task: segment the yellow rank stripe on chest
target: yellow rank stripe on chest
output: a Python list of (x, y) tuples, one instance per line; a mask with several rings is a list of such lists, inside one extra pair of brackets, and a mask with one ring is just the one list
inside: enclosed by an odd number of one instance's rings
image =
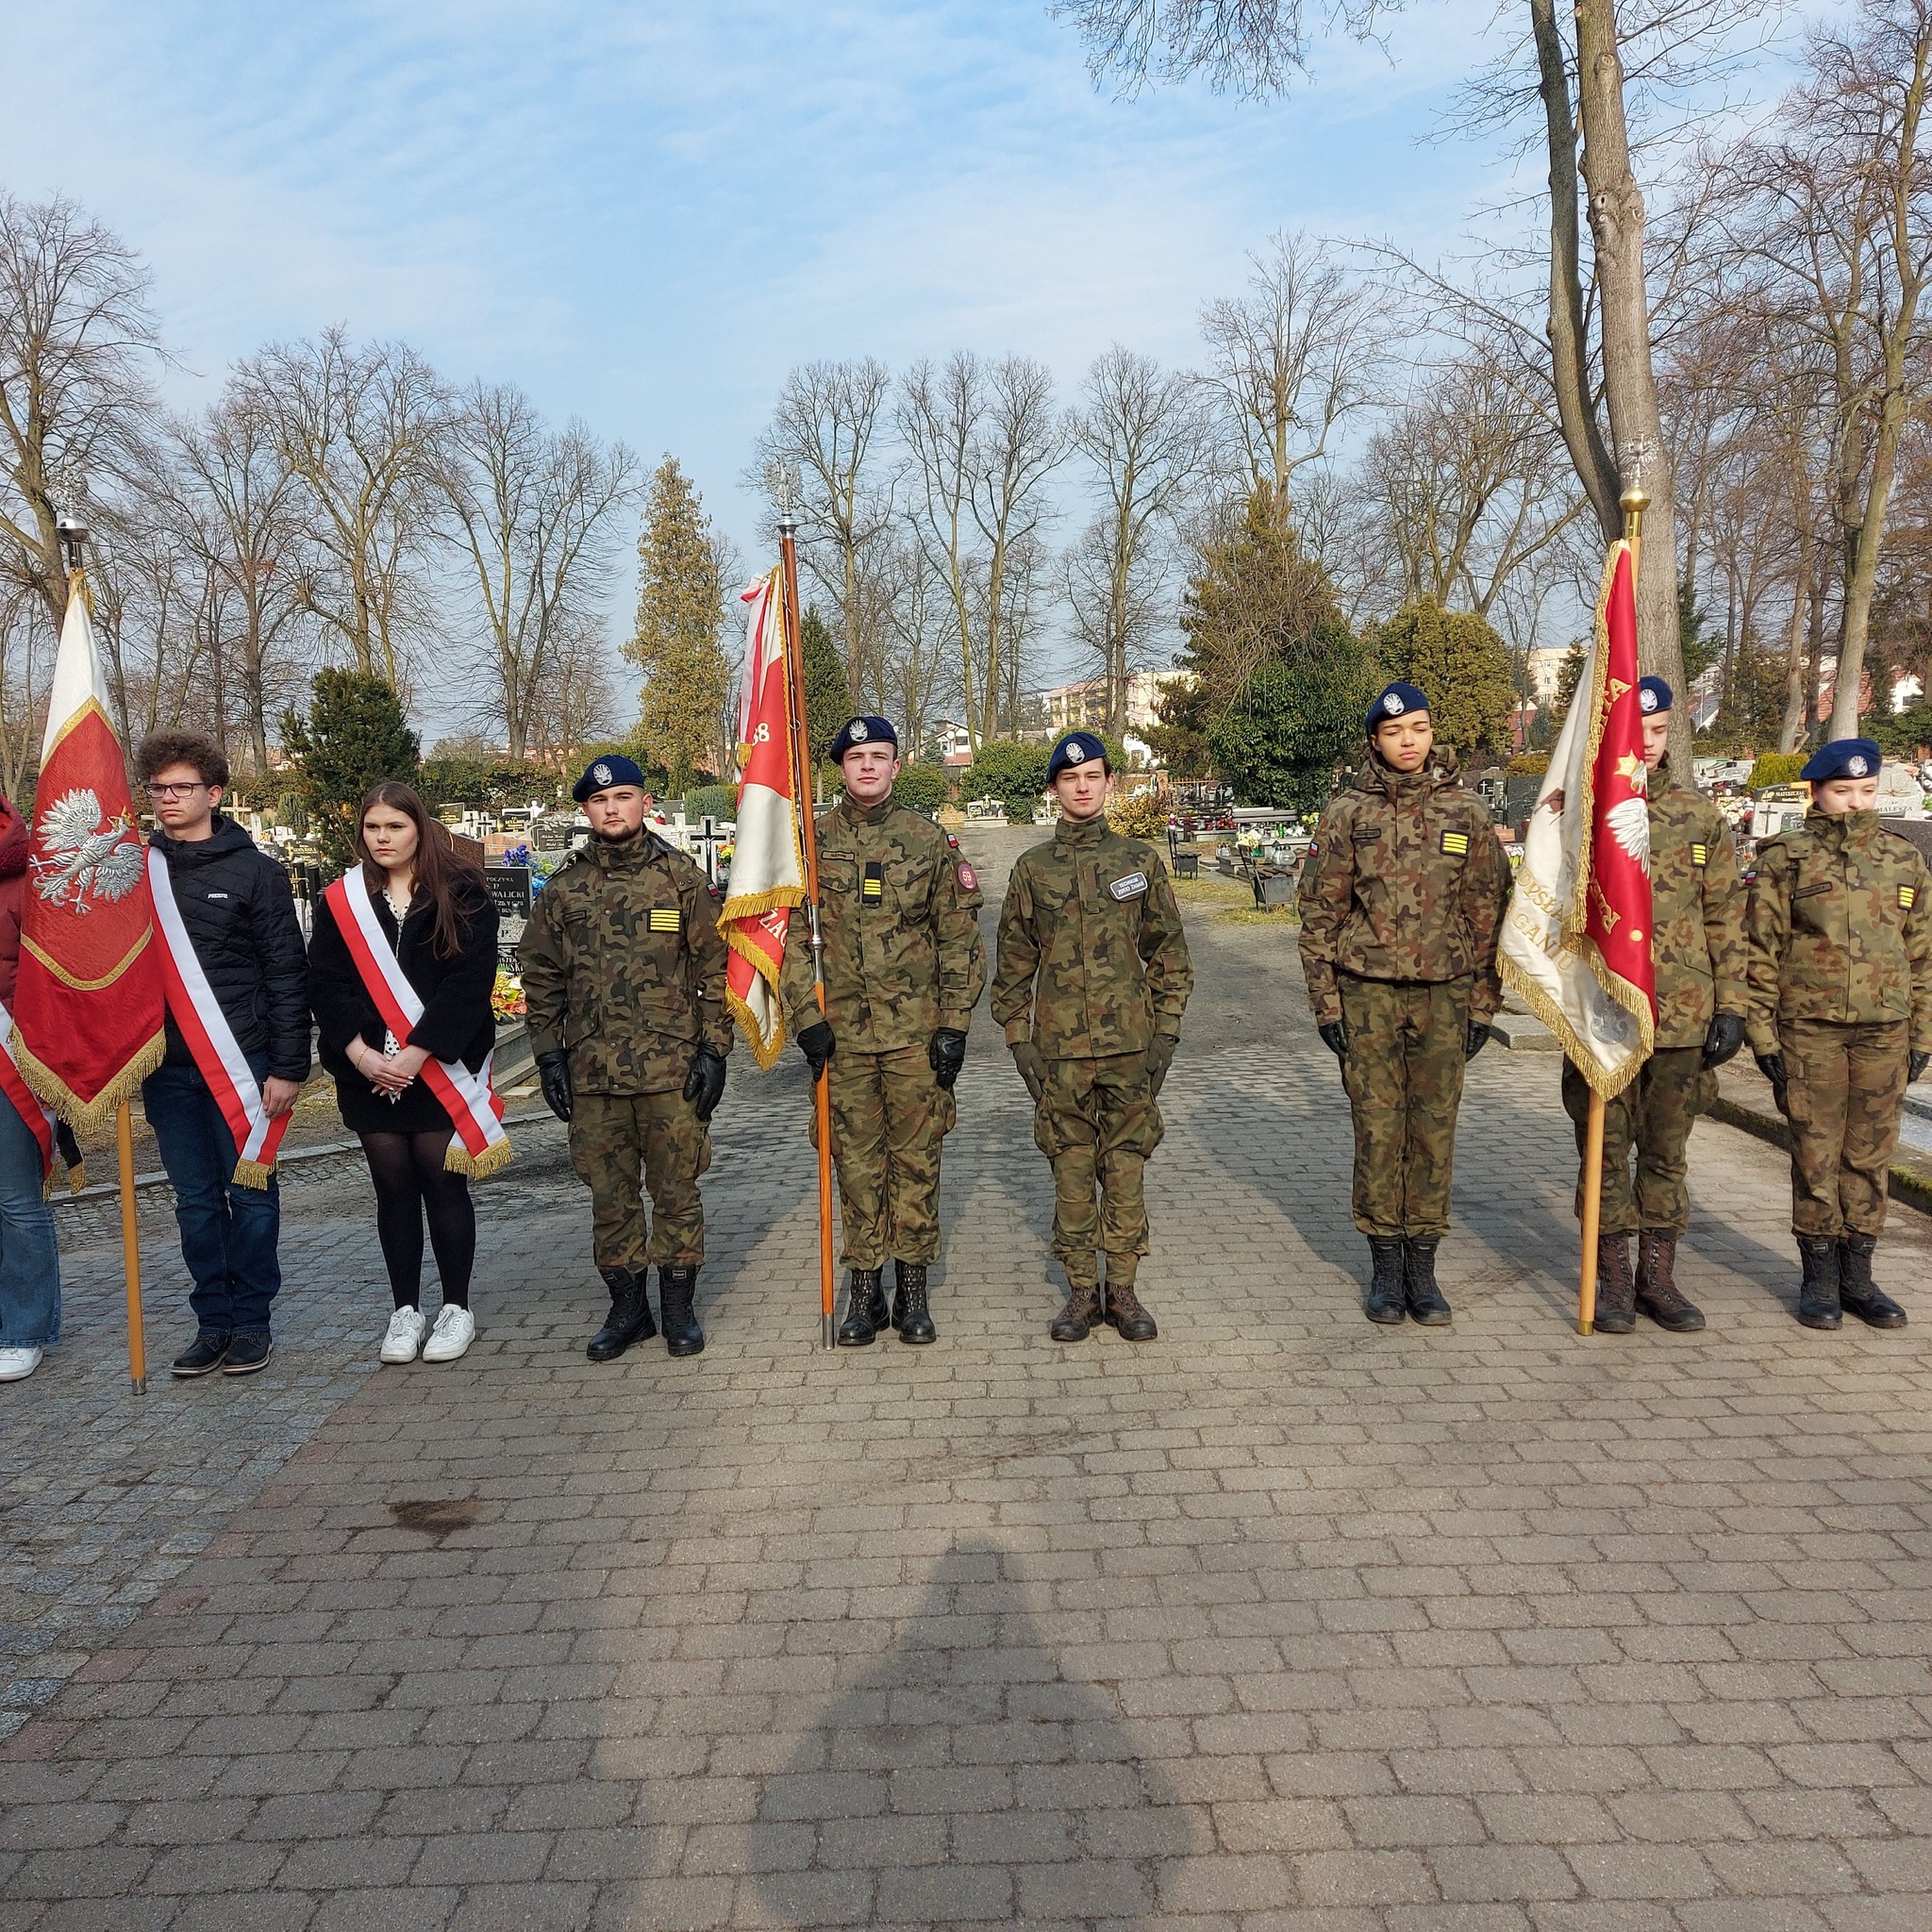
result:
[(1916, 891), (1915, 888), (1909, 885), (1901, 885), (1898, 889), (1898, 903), (1902, 908), (1909, 910), (1915, 903)]
[(877, 900), (882, 898), (883, 885), (882, 879), (875, 877), (866, 877), (862, 883), (862, 895), (865, 899)]
[(649, 915), (649, 931), (662, 933), (676, 933), (681, 931), (682, 920), (681, 908), (653, 908)]
[(1708, 848), (1705, 843), (1693, 842), (1691, 846), (1691, 859), (1694, 867), (1703, 868), (1707, 865)]
[(1470, 847), (1470, 838), (1467, 833), (1449, 830), (1445, 830), (1441, 836), (1440, 849), (1443, 854), (1453, 856), (1466, 856)]

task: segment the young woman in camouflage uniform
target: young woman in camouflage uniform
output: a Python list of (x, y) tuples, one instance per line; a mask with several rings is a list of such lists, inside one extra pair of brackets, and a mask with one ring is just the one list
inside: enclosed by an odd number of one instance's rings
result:
[(1932, 1059), (1932, 885), (1919, 851), (1875, 815), (1880, 748), (1871, 740), (1851, 739), (1822, 746), (1802, 770), (1814, 793), (1803, 824), (1762, 844), (1747, 920), (1748, 1041), (1790, 1128), (1794, 1235), (1803, 1259), (1799, 1319), (1807, 1327), (1838, 1329), (1844, 1309), (1874, 1327), (1903, 1327), (1906, 1312), (1873, 1280), (1872, 1260), (1883, 1223), (1906, 1088)]
[(1356, 783), (1324, 811), (1302, 874), (1300, 952), (1318, 1032), (1340, 1060), (1355, 1131), (1354, 1219), (1372, 1249), (1372, 1278), (1363, 1311), (1376, 1324), (1442, 1325), (1453, 1316), (1433, 1274), (1438, 1243), (1447, 1229), (1456, 1124), (1466, 1060), (1483, 1046), (1502, 996), (1495, 953), (1511, 878), (1485, 805), (1458, 784), (1450, 759), (1436, 753), (1426, 695), (1414, 686), (1397, 681), (1379, 695), (1365, 720), (1370, 742)]

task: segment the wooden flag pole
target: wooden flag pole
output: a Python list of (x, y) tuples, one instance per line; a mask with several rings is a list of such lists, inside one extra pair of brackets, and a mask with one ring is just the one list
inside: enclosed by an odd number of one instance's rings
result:
[[(788, 505), (779, 518), (788, 695), (791, 728), (794, 794), (799, 801), (807, 890), (806, 905), (816, 996), (821, 1016), (825, 1010), (823, 935), (820, 918), (820, 891), (812, 773), (797, 587), (796, 541), (797, 523)], [(818, 1169), (822, 1347), (833, 1349), (836, 1277), (833, 1241), (832, 1158), (827, 1072), (813, 1082)]]
[(130, 1101), (124, 1099), (117, 1108), (116, 1117), (123, 1239), (128, 1320), (129, 1368), (133, 1393), (144, 1395), (146, 1377), (144, 1333), (138, 1232)]
[[(1580, 1337), (1592, 1335), (1596, 1297), (1597, 1257), (1601, 1219), (1602, 1168), (1606, 1124), (1606, 1100), (1592, 1087), (1588, 1114), (1582, 1181), (1582, 1248), (1577, 1328)], [(1642, 515), (1650, 497), (1635, 478), (1620, 498), (1624, 519), (1624, 538), (1629, 547), (1633, 608), (1639, 580)]]

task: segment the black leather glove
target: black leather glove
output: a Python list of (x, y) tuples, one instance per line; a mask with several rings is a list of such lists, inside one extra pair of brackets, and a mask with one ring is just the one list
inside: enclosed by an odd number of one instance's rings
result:
[(1788, 1071), (1781, 1051), (1769, 1054), (1753, 1054), (1758, 1068), (1781, 1096), (1788, 1083)]
[(1317, 1031), (1324, 1045), (1340, 1058), (1345, 1058), (1347, 1051), (1347, 1036), (1344, 1023), (1340, 1020), (1318, 1024)]
[(1150, 1078), (1151, 1092), (1158, 1097), (1173, 1061), (1179, 1042), (1175, 1036), (1156, 1035), (1150, 1043), (1146, 1057)]
[(682, 1091), (686, 1101), (693, 1103), (697, 1120), (708, 1124), (724, 1091), (726, 1073), (725, 1057), (708, 1045), (701, 1045), (692, 1058)]
[(1026, 1040), (1011, 1044), (1010, 1050), (1014, 1063), (1035, 1104), (1039, 1105), (1043, 1095), (1046, 1069), (1044, 1058), (1036, 1045)]
[(834, 1032), (828, 1023), (822, 1019), (798, 1032), (797, 1043), (808, 1063), (814, 1082), (823, 1076), (825, 1068), (834, 1056), (836, 1041)]
[(557, 1118), (567, 1124), (573, 1116), (574, 1094), (567, 1050), (554, 1049), (537, 1055), (536, 1063), (543, 1100)]
[(1467, 1024), (1465, 1039), (1465, 1060), (1473, 1059), (1491, 1037), (1491, 1027), (1487, 1024), (1471, 1020)]
[(1932, 1060), (1932, 1054), (1914, 1050), (1908, 1056), (1908, 1084), (1917, 1082)]
[(1714, 1013), (1703, 1045), (1702, 1065), (1705, 1070), (1713, 1070), (1726, 1063), (1740, 1052), (1744, 1041), (1745, 1028), (1741, 1015), (1720, 1010)]
[(936, 1074), (937, 1085), (943, 1091), (951, 1091), (963, 1065), (966, 1055), (967, 1036), (962, 1030), (941, 1027), (935, 1030), (931, 1037), (928, 1049), (929, 1063)]

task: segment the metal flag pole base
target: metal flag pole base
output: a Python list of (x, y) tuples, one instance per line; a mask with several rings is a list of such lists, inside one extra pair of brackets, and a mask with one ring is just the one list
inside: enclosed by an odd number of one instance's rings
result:
[(130, 1103), (124, 1099), (117, 1108), (116, 1120), (123, 1238), (128, 1319), (129, 1363), (132, 1392), (144, 1396), (146, 1386), (145, 1350), (138, 1234)]
[(1590, 1099), (1583, 1168), (1582, 1248), (1577, 1328), (1578, 1336), (1589, 1337), (1593, 1331), (1596, 1296), (1597, 1256), (1601, 1212), (1603, 1151), (1605, 1139), (1606, 1103), (1602, 1095), (1592, 1090)]

